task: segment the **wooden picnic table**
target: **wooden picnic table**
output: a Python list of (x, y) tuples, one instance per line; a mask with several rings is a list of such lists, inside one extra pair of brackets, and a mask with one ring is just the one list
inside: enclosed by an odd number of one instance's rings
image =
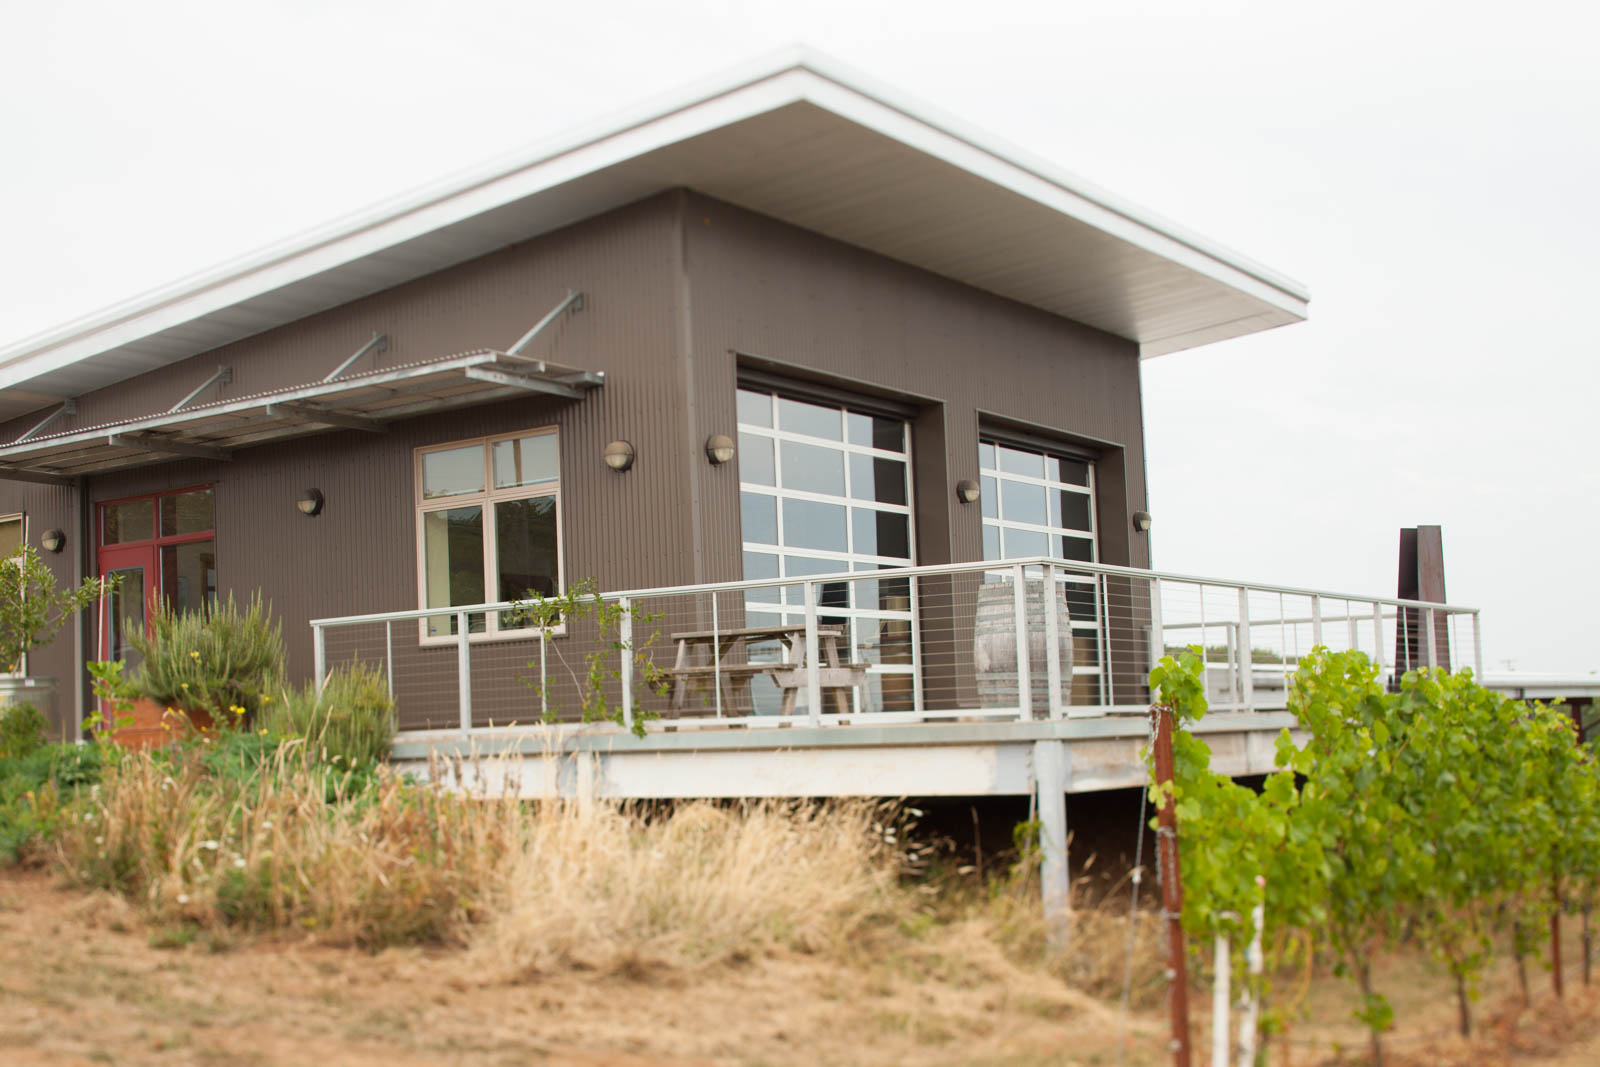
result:
[[(739, 706), (738, 693), (741, 688), (748, 693), (752, 678), (761, 675), (771, 676), (782, 691), (781, 714), (793, 715), (799, 690), (807, 685), (806, 627), (802, 624), (748, 627), (675, 633), (670, 636), (677, 646), (674, 666), (665, 673), (673, 679), (673, 712), (683, 712), (692, 686), (720, 677), (725, 708)], [(818, 670), (820, 688), (832, 696), (839, 714), (850, 713), (849, 693), (863, 682), (867, 665), (840, 661), (839, 642), (845, 635), (845, 627), (837, 625), (816, 626), (820, 664)], [(768, 641), (780, 641), (785, 649), (783, 660), (750, 661), (748, 657), (749, 646)], [(745, 658), (734, 658), (742, 646)]]

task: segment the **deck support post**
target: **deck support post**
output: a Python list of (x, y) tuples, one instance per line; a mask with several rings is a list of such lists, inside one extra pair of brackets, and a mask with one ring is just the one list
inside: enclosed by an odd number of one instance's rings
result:
[(1068, 861), (1068, 836), (1066, 802), (1069, 774), (1066, 742), (1059, 740), (1042, 740), (1034, 742), (1033, 765), (1040, 829), (1041, 866), (1040, 871), (1043, 910), (1047, 923), (1049, 943), (1054, 947), (1065, 948), (1070, 934), (1070, 877)]
[(473, 723), (471, 684), (470, 670), (471, 666), (469, 634), (469, 613), (463, 610), (456, 613), (458, 628), (458, 683), (459, 723), (463, 733), (470, 733)]
[[(324, 687), (326, 670), (326, 633), (322, 626), (313, 626), (314, 678), (315, 690), (319, 697)], [(102, 608), (102, 617), (104, 612)]]

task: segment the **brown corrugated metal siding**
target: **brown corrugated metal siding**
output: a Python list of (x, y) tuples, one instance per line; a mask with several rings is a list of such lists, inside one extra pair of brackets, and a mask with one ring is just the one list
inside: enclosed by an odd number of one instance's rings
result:
[[(361, 366), (390, 366), (486, 346), (505, 348), (573, 288), (585, 292), (585, 309), (563, 317), (530, 354), (605, 374), (605, 385), (578, 401), (534, 398), (408, 420), (379, 435), (345, 431), (238, 451), (229, 462), (183, 461), (89, 479), (93, 501), (206, 483), (216, 485), (218, 578), (222, 594), (263, 590), (284, 622), (293, 676), (311, 674), (310, 618), (413, 608), (418, 603), (412, 452), (418, 446), (553, 424), (560, 430), (563, 547), (567, 579), (591, 577), (607, 589), (737, 579), (741, 570), (737, 463), (711, 467), (701, 451), (706, 435), (735, 432), (735, 387), (741, 363), (900, 396), (912, 404), (919, 563), (981, 558), (980, 509), (956, 505), (950, 486), (975, 474), (981, 413), (1105, 443), (1099, 494), (1102, 559), (1144, 566), (1143, 540), (1128, 537), (1128, 513), (1144, 505), (1139, 375), (1135, 344), (686, 191), (653, 198), (80, 398), (67, 429), (163, 411), (223, 364), (235, 375), (202, 399), (220, 399), (317, 381), (379, 330), (390, 335), (389, 349)], [(427, 693), (403, 709), (407, 726), (454, 724), (455, 654), (452, 648), (417, 650), (414, 627), (395, 627), (401, 690)], [(538, 698), (515, 681), (537, 652), (537, 641), (475, 645), (477, 721), (526, 721)], [(52, 525), (68, 530), (70, 551), (51, 561), (66, 581), (78, 537), (73, 490), (0, 482), (0, 513), (28, 511), (31, 537)], [(382, 629), (330, 640), (330, 660), (382, 651)], [(35, 659), (34, 672), (73, 677), (70, 635)], [(600, 461), (604, 445), (617, 437), (633, 442), (634, 470), (618, 476)], [(308, 519), (294, 509), (299, 490), (313, 485), (327, 496), (324, 514)], [(0, 430), (9, 441), (37, 419), (31, 416)]]

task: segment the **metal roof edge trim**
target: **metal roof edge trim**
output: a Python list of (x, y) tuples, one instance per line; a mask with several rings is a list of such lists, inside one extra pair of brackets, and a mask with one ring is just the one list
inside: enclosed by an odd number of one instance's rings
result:
[[(929, 154), (1230, 285), (1273, 290), (1261, 298), (1302, 318), (1309, 294), (1302, 285), (1107, 193), (1096, 186), (887, 87), (836, 60), (805, 47), (791, 47), (432, 182), (0, 349), (0, 390), (93, 357), (103, 351), (188, 322), (291, 283), (331, 270), (371, 253), (693, 135), (796, 102), (809, 102)], [(952, 150), (969, 162), (949, 158)]]

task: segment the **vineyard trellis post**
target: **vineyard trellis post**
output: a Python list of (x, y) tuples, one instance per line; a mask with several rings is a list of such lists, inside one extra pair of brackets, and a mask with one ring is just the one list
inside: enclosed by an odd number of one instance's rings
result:
[(1158, 812), (1157, 855), (1162, 892), (1163, 919), (1168, 929), (1170, 998), (1172, 1037), (1173, 1067), (1191, 1067), (1185, 939), (1182, 924), (1182, 893), (1177, 830), (1176, 801), (1171, 789), (1175, 773), (1173, 746), (1173, 709), (1165, 703), (1152, 704), (1155, 738), (1152, 752), (1156, 785), (1160, 793)]

